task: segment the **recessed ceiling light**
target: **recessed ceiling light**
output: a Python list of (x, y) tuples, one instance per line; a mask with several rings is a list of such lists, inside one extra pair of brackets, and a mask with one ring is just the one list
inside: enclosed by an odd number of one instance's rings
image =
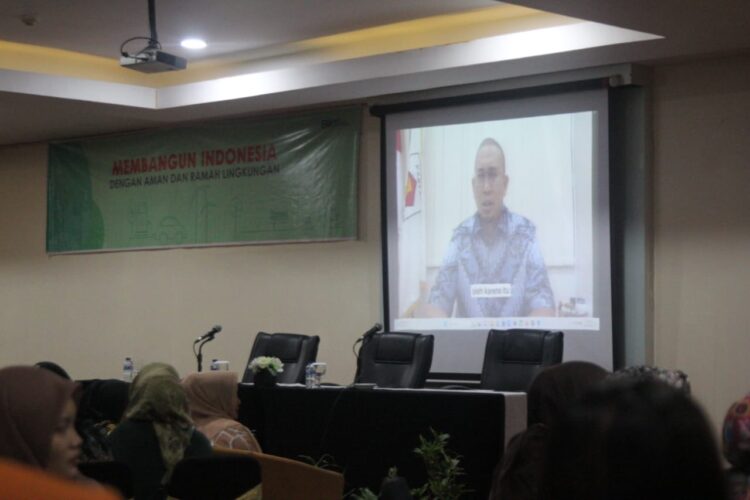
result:
[(205, 41), (201, 39), (193, 38), (189, 38), (181, 41), (181, 46), (188, 49), (204, 49), (207, 45)]

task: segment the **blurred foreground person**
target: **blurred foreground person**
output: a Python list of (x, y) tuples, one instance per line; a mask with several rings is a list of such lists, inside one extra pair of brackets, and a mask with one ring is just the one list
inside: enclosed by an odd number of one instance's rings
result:
[(698, 500), (724, 500), (727, 495), (716, 446), (709, 424), (698, 406), (684, 393), (658, 380), (619, 380), (608, 382), (588, 393), (565, 414), (551, 434), (547, 468), (540, 498), (552, 500), (661, 500), (665, 499)]
[(0, 460), (0, 500), (98, 500), (117, 500), (121, 498), (112, 491), (96, 486), (91, 486), (75, 483), (44, 472), (38, 469), (31, 468), (11, 461)]
[(528, 412), (528, 426), (526, 430), (516, 435), (509, 443), (501, 461), (495, 471), (490, 500), (535, 500), (539, 494), (539, 485), (544, 474), (545, 454), (551, 429), (555, 426), (569, 405), (580, 398), (589, 388), (605, 379), (609, 373), (603, 368), (592, 363), (581, 361), (571, 361), (547, 368), (537, 375), (530, 386), (527, 398)]
[(731, 500), (750, 500), (750, 393), (743, 398), (731, 405), (725, 417), (722, 432), (723, 455), (732, 466), (728, 472), (728, 478)]
[(0, 456), (46, 471), (66, 479), (79, 480), (81, 476), (77, 466), (81, 452), (81, 439), (75, 430), (76, 400), (79, 389), (76, 384), (44, 369), (28, 366), (13, 366), (0, 369)]

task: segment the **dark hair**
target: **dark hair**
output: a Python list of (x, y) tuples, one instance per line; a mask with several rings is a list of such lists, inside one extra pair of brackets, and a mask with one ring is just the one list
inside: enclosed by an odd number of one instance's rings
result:
[(72, 380), (69, 374), (59, 365), (53, 362), (49, 361), (41, 361), (34, 364), (35, 367), (44, 369), (49, 371), (63, 378), (68, 380)]
[(116, 379), (96, 379), (88, 381), (83, 384), (83, 389), (77, 416), (79, 421), (86, 420), (90, 420), (96, 422), (106, 420), (114, 422), (119, 422), (127, 406), (128, 400), (129, 383)]
[(561, 414), (567, 406), (578, 399), (589, 389), (606, 378), (609, 372), (597, 365), (586, 361), (568, 361), (545, 369), (536, 376), (530, 385), (527, 396), (527, 418), (529, 426), (540, 423), (550, 426), (554, 425)]
[(672, 498), (687, 499), (726, 499), (726, 490), (717, 449), (710, 427), (698, 406), (686, 395), (663, 383), (653, 380), (622, 380), (609, 382), (592, 391), (568, 410), (552, 433), (549, 448), (547, 473), (542, 490), (544, 499), (609, 500), (639, 499), (644, 500)]

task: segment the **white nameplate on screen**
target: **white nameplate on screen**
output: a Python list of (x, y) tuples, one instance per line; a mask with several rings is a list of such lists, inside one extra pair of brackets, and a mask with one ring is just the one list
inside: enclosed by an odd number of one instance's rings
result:
[(507, 298), (512, 296), (511, 291), (512, 287), (510, 283), (500, 283), (496, 284), (477, 284), (471, 285), (471, 298)]

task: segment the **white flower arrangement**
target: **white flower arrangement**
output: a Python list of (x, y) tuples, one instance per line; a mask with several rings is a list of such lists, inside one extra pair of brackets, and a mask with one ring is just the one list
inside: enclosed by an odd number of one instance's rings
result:
[(260, 356), (251, 360), (249, 367), (255, 375), (261, 371), (266, 370), (275, 376), (279, 373), (283, 372), (283, 364), (279, 358), (277, 357)]

